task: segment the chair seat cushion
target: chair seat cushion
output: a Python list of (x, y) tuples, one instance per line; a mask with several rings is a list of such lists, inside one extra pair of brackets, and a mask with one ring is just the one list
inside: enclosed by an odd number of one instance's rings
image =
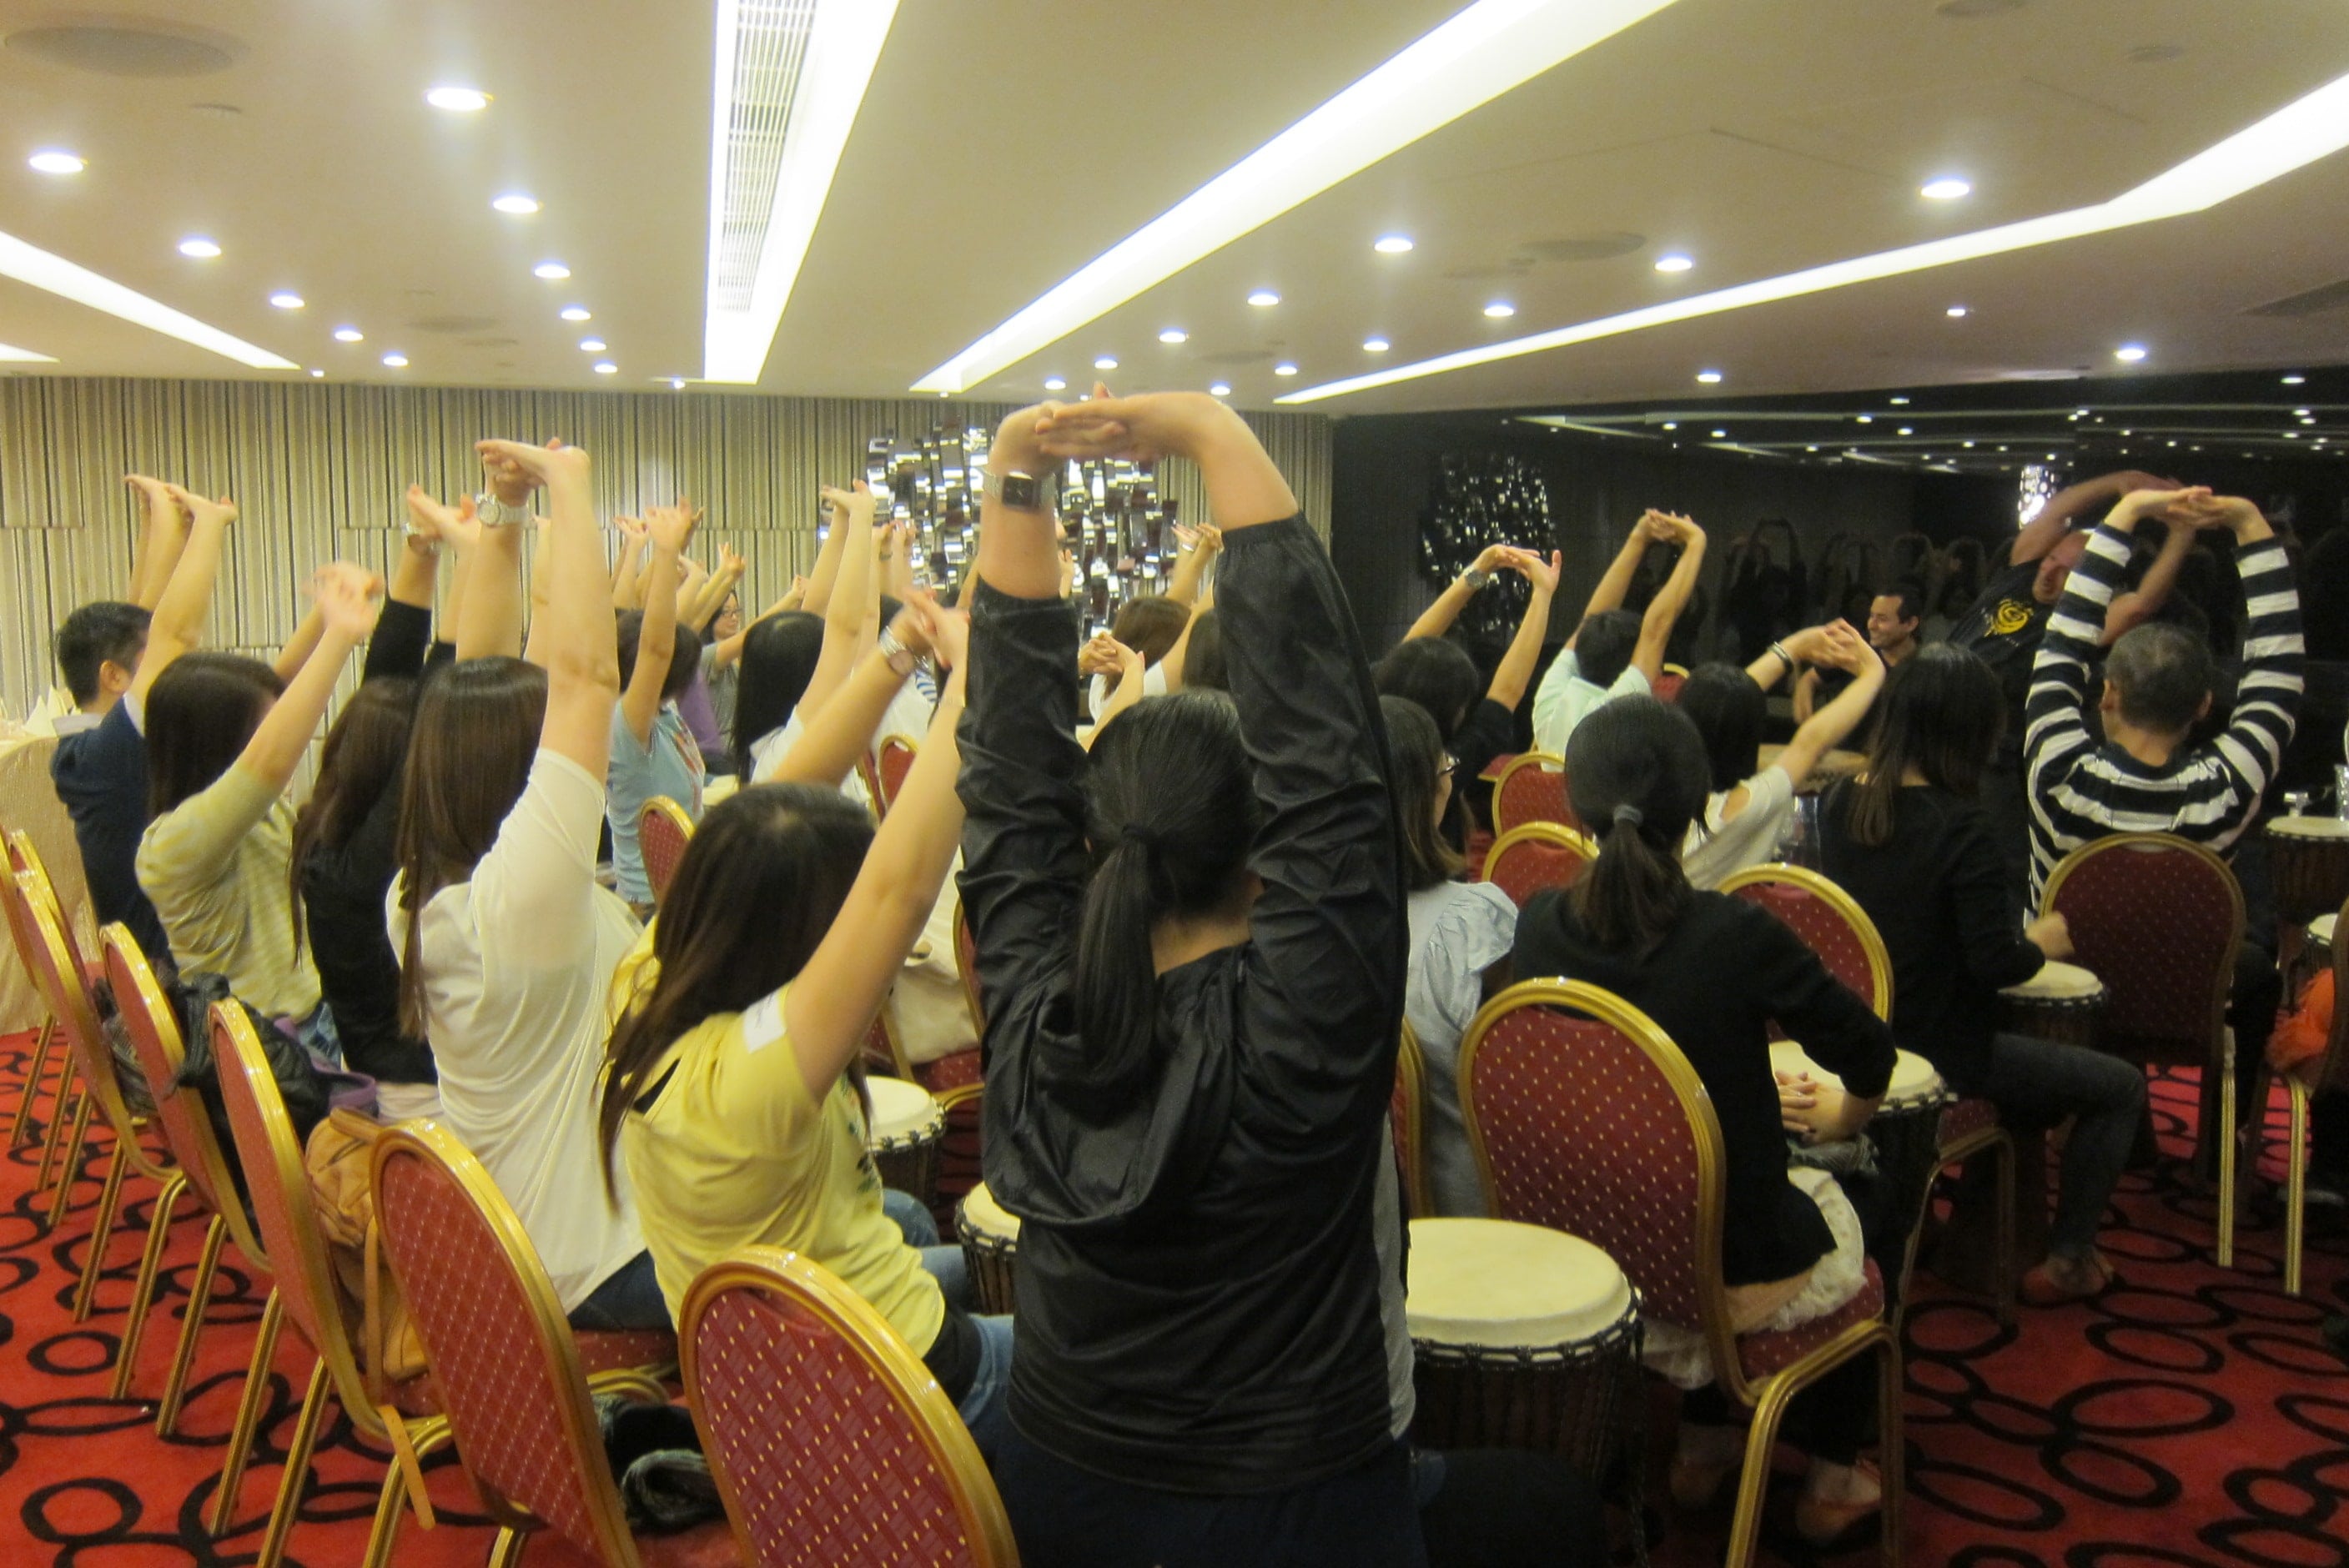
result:
[(916, 1066), (915, 1072), (924, 1085), (934, 1096), (950, 1088), (983, 1081), (981, 1053), (975, 1048), (955, 1052), (931, 1062)]
[(1882, 1276), (1877, 1263), (1871, 1259), (1866, 1263), (1866, 1282), (1851, 1301), (1834, 1312), (1782, 1331), (1755, 1333), (1741, 1336), (1738, 1342), (1741, 1362), (1747, 1379), (1762, 1380), (1792, 1365), (1856, 1325), (1881, 1315), (1885, 1304)]
[(1939, 1126), (1939, 1142), (1944, 1146), (1974, 1137), (2000, 1124), (1996, 1105), (1989, 1099), (1974, 1098), (1961, 1098), (1943, 1110)]
[(678, 1341), (670, 1330), (606, 1331), (580, 1331), (574, 1333), (585, 1373), (591, 1377), (599, 1372), (623, 1368), (663, 1369), (676, 1365), (678, 1355)]

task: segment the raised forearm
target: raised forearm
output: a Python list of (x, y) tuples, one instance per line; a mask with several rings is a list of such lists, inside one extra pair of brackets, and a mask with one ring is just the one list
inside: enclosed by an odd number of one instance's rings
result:
[(396, 554), (388, 596), (391, 602), (429, 610), (434, 603), (440, 553), (435, 542), (420, 535), (408, 535)]
[(281, 682), (290, 682), (309, 660), (313, 652), (318, 647), (325, 623), (315, 603), (305, 613), (293, 634), (281, 648), (273, 666)]
[[(325, 630), (322, 622), (301, 665), (290, 674), (284, 694), (272, 705), (240, 757), (241, 765), (279, 789), (289, 782), (321, 720), (356, 640), (345, 629)], [(318, 618), (315, 607), (307, 620)]]
[[(513, 656), (522, 646), (523, 596), (522, 566), (523, 529), (510, 525), (482, 528), (479, 545), (467, 552), (461, 568), (464, 585), (454, 639), (459, 660), (492, 656)], [(543, 542), (540, 552), (543, 558), (552, 553)]]
[(616, 612), (641, 607), (643, 586), (641, 569), (645, 540), (640, 534), (625, 534), (613, 573), (611, 586), (611, 603)]
[(1446, 586), (1406, 632), (1405, 641), (1443, 636), (1447, 633), (1481, 588), (1482, 584), (1472, 584), (1467, 575), (1464, 574)]
[(1548, 627), (1554, 598), (1552, 591), (1536, 585), (1531, 592), (1528, 605), (1516, 634), (1499, 664), (1486, 693), (1489, 699), (1514, 711), (1521, 702), (1532, 678)]
[(1649, 540), (1642, 528), (1636, 527), (1594, 588), (1583, 612), (1584, 619), (1621, 606), (1648, 549)]

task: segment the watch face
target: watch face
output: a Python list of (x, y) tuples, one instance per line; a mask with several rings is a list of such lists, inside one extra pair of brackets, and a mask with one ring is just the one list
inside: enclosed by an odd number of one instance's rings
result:
[(1037, 508), (1040, 488), (1037, 480), (1030, 476), (1008, 472), (999, 481), (1001, 500), (1009, 508), (1030, 510)]

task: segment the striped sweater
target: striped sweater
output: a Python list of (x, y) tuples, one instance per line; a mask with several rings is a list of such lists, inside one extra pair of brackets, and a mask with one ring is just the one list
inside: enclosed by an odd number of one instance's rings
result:
[(2241, 673), (2230, 722), (2217, 738), (2200, 746), (2182, 748), (2164, 768), (2148, 767), (2113, 744), (2095, 744), (2085, 714), (2101, 691), (2092, 674), (2107, 606), (2123, 582), (2133, 542), (2119, 531), (2099, 526), (2070, 577), (2037, 655), (2027, 704), (2026, 774), (2032, 813), (2032, 894), (2034, 906), (2058, 861), (2085, 842), (2124, 831), (2172, 833), (2224, 854), (2249, 827), (2292, 735), (2302, 691), (2302, 640), (2299, 600), (2284, 551), (2272, 538), (2238, 547), (2237, 563), (2249, 612)]

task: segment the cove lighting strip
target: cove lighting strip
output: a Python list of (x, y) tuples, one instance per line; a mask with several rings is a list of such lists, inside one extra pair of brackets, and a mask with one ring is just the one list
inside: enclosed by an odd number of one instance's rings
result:
[(0, 362), (28, 363), (56, 363), (53, 356), (0, 343)]
[[(5, 233), (0, 233), (0, 274), (259, 369), (297, 369), (293, 362), (237, 338), (78, 265)], [(43, 361), (48, 356), (26, 356)]]
[(1298, 390), (1274, 399), (1282, 406), (1309, 403), (1656, 326), (2128, 227), (2206, 210), (2349, 146), (2349, 77), (2342, 77), (2139, 186), (2106, 202), (1815, 267), (1614, 315)]
[(897, 0), (718, 0), (703, 380), (752, 385), (759, 381), (897, 7)]
[(914, 385), (921, 392), (957, 394), (1028, 357), (1304, 201), (1671, 4), (1673, 0), (1478, 0), (1355, 82), (1031, 303)]

